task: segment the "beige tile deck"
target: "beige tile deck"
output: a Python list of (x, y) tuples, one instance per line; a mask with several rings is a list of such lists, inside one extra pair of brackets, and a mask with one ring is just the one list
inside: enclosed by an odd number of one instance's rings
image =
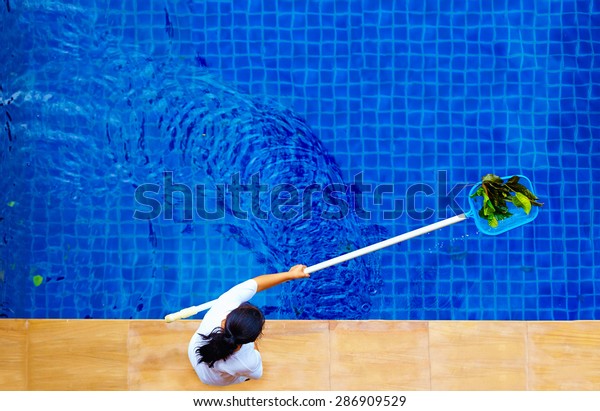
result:
[(28, 389), (37, 390), (112, 390), (127, 389), (127, 368), (128, 356), (127, 343), (129, 322), (125, 321), (95, 320), (28, 320)]
[(199, 321), (182, 321), (169, 324), (158, 321), (135, 321), (130, 324), (129, 335), (129, 389), (144, 390), (247, 390), (329, 390), (329, 373), (326, 367), (314, 364), (329, 364), (328, 337), (328, 321), (301, 322), (285, 321), (268, 322), (264, 332), (267, 337), (262, 338), (258, 343), (262, 354), (264, 366), (264, 376), (259, 380), (229, 387), (210, 387), (201, 383), (189, 363), (187, 355), (188, 342), (199, 325)]
[(330, 390), (330, 380), (329, 365), (330, 361), (329, 342), (329, 321), (271, 321), (267, 323), (264, 335), (259, 342), (259, 349), (264, 362), (263, 379), (247, 383), (251, 389), (271, 390), (275, 387), (279, 390)]
[(360, 321), (331, 321), (331, 388), (335, 390), (430, 390), (430, 373), (428, 347), (428, 335), (427, 322)]
[(0, 324), (0, 390), (23, 390), (27, 388), (27, 324), (25, 320), (2, 320)]
[(600, 322), (584, 321), (586, 322), (550, 322), (528, 323), (529, 378), (530, 390), (600, 390)]
[(335, 390), (600, 390), (600, 322), (474, 322), (362, 321), (269, 321), (259, 345), (263, 356), (264, 374), (262, 379), (226, 388), (205, 386), (198, 380), (187, 359), (187, 344), (199, 321), (184, 321), (168, 324), (162, 321), (90, 320), (23, 320), (1, 319), (0, 327), (0, 389), (7, 390)]
[(430, 322), (429, 327), (429, 345), (431, 365), (431, 389), (436, 390), (489, 390), (491, 386), (495, 390), (525, 390), (527, 386), (526, 363), (526, 323), (522, 322)]
[(188, 342), (197, 328), (198, 322), (181, 321), (168, 324), (158, 321), (131, 321), (129, 328), (129, 337), (128, 388), (132, 390), (200, 390), (205, 387), (198, 379), (188, 360), (187, 353)]

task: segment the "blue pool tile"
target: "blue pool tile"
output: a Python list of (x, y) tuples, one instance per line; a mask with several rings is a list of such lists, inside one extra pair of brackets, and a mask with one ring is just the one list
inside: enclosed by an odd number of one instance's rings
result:
[[(428, 178), (428, 171), (442, 168), (475, 181), (490, 170), (515, 170), (534, 177), (538, 193), (546, 203), (536, 222), (497, 237), (482, 240), (470, 220), (460, 234), (469, 233), (468, 252), (460, 261), (445, 254), (441, 245), (424, 276), (400, 287), (412, 259), (399, 256), (407, 249), (418, 255), (426, 251), (425, 241), (390, 252), (396, 264), (384, 264), (383, 281), (393, 283), (380, 297), (395, 302), (392, 287), (403, 294), (397, 301), (411, 302), (411, 309), (382, 310), (379, 318), (460, 319), (572, 319), (597, 318), (598, 241), (596, 212), (581, 212), (597, 208), (595, 181), (600, 180), (596, 159), (600, 146), (593, 137), (600, 134), (597, 97), (600, 81), (593, 57), (600, 48), (597, 11), (585, 2), (453, 2), (416, 3), (403, 6), (377, 2), (253, 2), (249, 4), (212, 1), (164, 6), (149, 2), (116, 10), (95, 10), (93, 14), (123, 35), (120, 44), (128, 48), (149, 32), (154, 62), (161, 60), (159, 54), (197, 56), (206, 62), (211, 73), (258, 98), (268, 97), (295, 108), (325, 145), (345, 176), (349, 168), (372, 172), (373, 182), (392, 181), (404, 188)], [(41, 200), (18, 211), (20, 220), (35, 222), (32, 237), (0, 260), (30, 259), (31, 266), (53, 265), (52, 272), (76, 273), (81, 285), (64, 288), (49, 284), (50, 294), (77, 289), (91, 297), (102, 280), (111, 302), (122, 292), (141, 291), (149, 278), (155, 279), (166, 299), (147, 297), (142, 311), (123, 303), (116, 316), (147, 318), (162, 314), (163, 305), (183, 306), (192, 302), (184, 292), (192, 283), (180, 272), (199, 272), (213, 288), (234, 279), (223, 255), (223, 241), (204, 241), (204, 233), (187, 233), (200, 240), (196, 249), (169, 236), (169, 225), (156, 221), (154, 247), (145, 224), (143, 233), (133, 226), (126, 192), (120, 205), (107, 212), (108, 199), (99, 194), (94, 207), (63, 203), (50, 208)], [(72, 316), (74, 303), (79, 316), (115, 316), (112, 310), (86, 307), (85, 299), (64, 299), (57, 312), (39, 308), (57, 300), (38, 289), (28, 292), (35, 300), (34, 316)], [(407, 214), (385, 223), (391, 233), (406, 229)], [(21, 175), (24, 180), (43, 179), (43, 170), (30, 168)], [(167, 35), (164, 25), (166, 9), (174, 25), (175, 41)], [(26, 40), (21, 44), (34, 56), (36, 43)], [(435, 239), (448, 241), (449, 231), (439, 232)], [(66, 245), (72, 248), (65, 260)], [(429, 204), (423, 197), (417, 205)]]

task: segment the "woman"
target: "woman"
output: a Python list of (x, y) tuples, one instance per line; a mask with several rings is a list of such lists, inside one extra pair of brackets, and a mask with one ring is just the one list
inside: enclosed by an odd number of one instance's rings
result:
[(205, 316), (189, 344), (188, 349), (188, 356), (192, 365), (201, 381), (206, 384), (224, 386), (243, 382), (249, 379), (259, 379), (262, 375), (262, 360), (255, 344), (256, 339), (261, 335), (265, 320), (261, 311), (256, 307), (246, 302), (256, 293), (292, 279), (308, 278), (309, 274), (304, 273), (305, 265), (296, 265), (287, 272), (262, 275), (246, 281), (233, 287), (228, 291), (221, 295)]

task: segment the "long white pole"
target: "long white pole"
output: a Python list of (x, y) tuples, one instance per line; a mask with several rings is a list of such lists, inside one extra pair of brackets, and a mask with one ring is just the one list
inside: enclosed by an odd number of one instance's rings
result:
[[(429, 225), (428, 225), (397, 236), (365, 247), (322, 262), (308, 267), (303, 272), (309, 274), (329, 267), (367, 254), (399, 243), (430, 232), (462, 221), (468, 218), (464, 213)], [(189, 317), (208, 309), (214, 304), (216, 300), (212, 300), (203, 304), (186, 308), (178, 312), (170, 314), (165, 317), (166, 322), (170, 322)]]

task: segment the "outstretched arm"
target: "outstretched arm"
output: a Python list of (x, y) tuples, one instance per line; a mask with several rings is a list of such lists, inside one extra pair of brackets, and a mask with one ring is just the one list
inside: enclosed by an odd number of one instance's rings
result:
[(257, 284), (257, 292), (259, 292), (277, 285), (290, 280), (310, 277), (309, 274), (304, 273), (305, 265), (296, 265), (286, 272), (277, 273), (273, 274), (267, 274), (259, 276), (254, 278)]

